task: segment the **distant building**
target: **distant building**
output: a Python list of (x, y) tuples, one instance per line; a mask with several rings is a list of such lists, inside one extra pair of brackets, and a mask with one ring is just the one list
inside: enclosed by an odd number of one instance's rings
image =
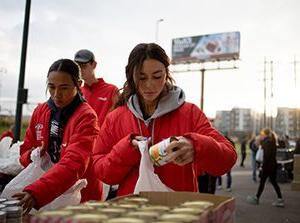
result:
[[(214, 121), (214, 125), (217, 129), (223, 133), (227, 133), (232, 136), (242, 137), (247, 135), (249, 136), (252, 134), (258, 135), (261, 129), (270, 125), (264, 126), (263, 123), (263, 114), (255, 112), (255, 111), (248, 108), (234, 108), (229, 111), (217, 111), (216, 116)], [(294, 108), (277, 108), (277, 115), (272, 125), (278, 136), (282, 136), (287, 135), (292, 139), (300, 137), (300, 109)], [(267, 117), (268, 120), (273, 120), (274, 118)]]
[(214, 120), (214, 126), (220, 131), (224, 134), (232, 132), (231, 131), (230, 126), (232, 125), (230, 124), (231, 118), (231, 111), (217, 111), (216, 114), (216, 116)]
[(300, 109), (294, 108), (287, 108), (281, 107), (277, 109), (277, 115), (275, 121), (275, 130), (278, 135), (287, 135), (291, 138), (295, 138), (300, 136)]

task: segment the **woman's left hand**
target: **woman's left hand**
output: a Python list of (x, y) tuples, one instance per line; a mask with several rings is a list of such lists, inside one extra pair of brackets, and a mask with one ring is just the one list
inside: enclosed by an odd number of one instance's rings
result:
[(30, 211), (35, 205), (35, 200), (33, 196), (29, 193), (25, 191), (24, 192), (20, 192), (13, 195), (12, 197), (16, 199), (20, 200), (19, 205), (20, 206), (22, 206), (23, 210), (23, 215), (24, 215), (30, 212)]
[(182, 136), (178, 136), (180, 137), (175, 137), (179, 140), (178, 141), (174, 141), (170, 143), (170, 144), (167, 148), (167, 152), (169, 155), (169, 162), (172, 162), (180, 166), (183, 166), (193, 161), (194, 159), (194, 149), (192, 141)]

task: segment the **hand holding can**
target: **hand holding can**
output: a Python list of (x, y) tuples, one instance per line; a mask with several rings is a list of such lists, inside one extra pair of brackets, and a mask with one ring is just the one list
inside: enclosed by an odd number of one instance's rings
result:
[(169, 153), (167, 150), (168, 146), (174, 141), (178, 141), (176, 137), (170, 137), (150, 147), (149, 152), (151, 159), (154, 163), (155, 165), (160, 166), (167, 164), (169, 161)]

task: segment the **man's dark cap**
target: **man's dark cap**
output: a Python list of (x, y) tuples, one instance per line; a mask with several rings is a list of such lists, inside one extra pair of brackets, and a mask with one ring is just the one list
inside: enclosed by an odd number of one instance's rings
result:
[(94, 61), (95, 59), (94, 54), (90, 51), (86, 49), (81, 49), (83, 50), (79, 50), (75, 55), (74, 58), (75, 62), (80, 63), (87, 63), (91, 61)]

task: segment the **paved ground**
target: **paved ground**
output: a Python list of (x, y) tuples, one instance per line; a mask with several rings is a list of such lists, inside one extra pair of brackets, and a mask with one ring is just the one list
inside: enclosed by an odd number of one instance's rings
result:
[[(251, 175), (251, 169), (250, 165), (249, 160), (246, 160), (245, 168), (238, 167), (239, 161), (235, 166), (232, 171), (232, 180), (233, 178), (232, 192), (226, 192), (225, 189), (217, 190), (215, 194), (219, 195), (234, 196), (236, 199), (236, 222), (240, 223), (300, 223), (300, 191), (292, 191), (290, 183), (279, 184), (285, 201), (285, 208), (272, 207), (272, 203), (276, 198), (276, 194), (271, 184), (269, 183), (266, 184), (264, 191), (260, 199), (260, 205), (252, 205), (247, 203), (246, 200), (247, 195), (254, 195), (256, 192), (258, 187), (258, 183), (253, 183)], [(223, 176), (223, 188), (226, 182), (226, 176)], [(246, 159), (250, 159), (249, 155)]]

